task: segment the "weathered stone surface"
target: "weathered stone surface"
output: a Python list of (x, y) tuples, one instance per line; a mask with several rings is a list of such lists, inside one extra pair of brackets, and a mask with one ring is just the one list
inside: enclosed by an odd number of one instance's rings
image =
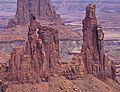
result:
[(64, 66), (64, 69), (62, 73), (64, 77), (70, 80), (76, 80), (77, 78), (84, 77), (85, 73), (86, 75), (85, 68), (82, 57), (77, 55), (73, 57), (72, 61)]
[(28, 17), (32, 14), (34, 14), (37, 18), (38, 19), (47, 19), (51, 21), (56, 20), (58, 20), (59, 22), (60, 16), (56, 14), (55, 10), (52, 8), (50, 0), (17, 0), (17, 7), (16, 16), (15, 14), (14, 18), (11, 19), (8, 24), (8, 27), (11, 27), (17, 25), (22, 25), (26, 24), (30, 21), (30, 17)]
[(18, 47), (17, 47), (13, 50), (11, 58), (9, 64), (10, 62), (10, 80), (12, 81), (29, 82), (40, 82), (41, 80), (44, 81), (48, 81), (49, 76), (49, 72), (51, 68), (53, 68), (57, 63), (58, 65), (59, 51), (58, 33), (58, 31), (50, 27), (45, 26), (41, 26), (36, 20), (36, 19), (32, 14), (31, 17), (31, 21), (29, 26), (28, 37), (28, 41), (26, 42), (26, 46)]
[(8, 83), (1, 80), (0, 81), (0, 92), (6, 92), (6, 91), (8, 87)]
[(83, 44), (82, 49), (83, 59), (86, 69), (86, 70), (88, 74), (92, 74), (98, 78), (103, 80), (107, 78), (108, 77), (108, 73), (112, 72), (111, 71), (111, 68), (108, 68), (113, 66), (109, 63), (109, 62), (107, 54), (106, 56), (103, 48), (103, 44), (104, 34), (101, 26), (97, 24), (97, 19), (95, 15), (95, 10), (96, 6), (93, 4), (89, 4), (86, 9), (86, 16), (84, 20), (83, 21)]
[(84, 77), (86, 73), (85, 68), (83, 61), (83, 60), (82, 56), (76, 55), (71, 59), (73, 60), (69, 61), (63, 62), (59, 62), (59, 64), (58, 64), (53, 68), (52, 69), (50, 73), (51, 76), (54, 77), (60, 76), (64, 77), (69, 80), (74, 80)]

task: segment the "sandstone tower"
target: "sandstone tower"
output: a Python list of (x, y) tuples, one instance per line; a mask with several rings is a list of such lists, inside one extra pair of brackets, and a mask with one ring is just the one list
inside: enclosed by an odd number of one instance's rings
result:
[[(50, 27), (45, 26), (41, 26), (36, 20), (36, 19), (32, 14), (29, 27), (28, 36), (28, 41), (27, 41), (25, 46), (21, 46), (14, 48), (12, 53), (11, 56), (9, 63), (9, 70), (10, 74), (9, 79), (10, 81), (23, 82), (40, 82), (41, 80), (44, 81), (48, 81), (50, 69), (57, 65), (58, 64), (59, 56), (59, 46), (58, 35), (58, 31)], [(38, 33), (37, 31), (38, 28)]]
[(97, 19), (95, 15), (95, 11), (96, 7), (94, 4), (89, 4), (86, 9), (86, 16), (84, 20), (83, 21), (83, 44), (82, 48), (83, 60), (85, 64), (86, 70), (88, 74), (92, 74), (98, 78), (103, 80), (107, 78), (105, 77), (112, 77), (112, 72), (111, 68), (112, 69), (110, 64), (109, 63), (108, 58), (104, 51), (103, 46), (103, 44), (104, 34), (101, 26), (97, 24)]

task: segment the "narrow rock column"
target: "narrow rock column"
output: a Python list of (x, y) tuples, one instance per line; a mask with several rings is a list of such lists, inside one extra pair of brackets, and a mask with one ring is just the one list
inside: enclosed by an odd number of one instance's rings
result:
[(86, 16), (84, 20), (83, 21), (83, 43), (82, 50), (83, 58), (85, 65), (87, 73), (92, 74), (97, 77), (97, 78), (102, 79), (104, 80), (107, 75), (106, 76), (106, 71), (105, 69), (108, 65), (107, 66), (105, 62), (109, 62), (105, 60), (105, 58), (103, 46), (104, 32), (103, 34), (102, 28), (101, 26), (97, 24), (97, 19), (95, 15), (95, 11), (96, 7), (94, 4), (89, 4), (86, 9)]

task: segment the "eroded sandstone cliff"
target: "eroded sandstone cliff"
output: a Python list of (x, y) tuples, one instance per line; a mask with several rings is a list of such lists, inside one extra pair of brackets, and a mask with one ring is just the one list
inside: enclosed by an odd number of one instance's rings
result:
[(13, 49), (13, 50), (9, 64), (9, 68), (10, 76), (9, 80), (11, 81), (24, 82), (33, 82), (48, 81), (50, 68), (54, 67), (57, 63), (58, 65), (59, 53), (59, 47), (58, 34), (58, 30), (56, 30), (50, 27), (42, 26), (37, 22), (35, 17), (32, 14), (31, 16), (31, 21), (29, 27), (28, 37), (28, 41), (27, 41), (25, 46), (20, 46)]
[(16, 25), (22, 25), (26, 24), (30, 22), (30, 14), (34, 14), (37, 18), (38, 19), (43, 19), (51, 21), (55, 21), (60, 20), (60, 16), (56, 14), (56, 13), (52, 6), (51, 7), (51, 3), (50, 0), (17, 0), (17, 7), (16, 16), (15, 14), (14, 18), (11, 19), (8, 24), (8, 27), (12, 27)]
[[(114, 78), (114, 69), (112, 62), (105, 53), (103, 48), (103, 44), (104, 34), (101, 26), (97, 24), (97, 20), (95, 16), (95, 5), (91, 4), (89, 4), (86, 9), (86, 16), (84, 20), (83, 21), (83, 44), (82, 53), (79, 55), (74, 56), (70, 62), (59, 62), (59, 47), (58, 30), (56, 30), (54, 26), (50, 27), (51, 26), (44, 26), (39, 23), (34, 15), (35, 14), (30, 14), (30, 23), (28, 27), (29, 31), (27, 33), (28, 40), (26, 40), (26, 44), (22, 46), (18, 46), (14, 48), (11, 54), (11, 57), (9, 61), (9, 65), (5, 71), (1, 72), (0, 73), (0, 74), (4, 74), (1, 77), (2, 81), (1, 84), (8, 80), (7, 88), (8, 88), (6, 92), (24, 92), (22, 91), (31, 92), (63, 92), (97, 92), (99, 88), (99, 92), (119, 92), (119, 85), (114, 81), (107, 78)], [(3, 90), (6, 85), (2, 86), (0, 84), (0, 86)], [(105, 81), (100, 81), (103, 80)]]

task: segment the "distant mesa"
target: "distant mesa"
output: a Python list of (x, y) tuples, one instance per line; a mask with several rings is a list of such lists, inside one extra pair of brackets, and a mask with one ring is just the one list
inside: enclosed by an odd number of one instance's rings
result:
[(28, 24), (30, 21), (30, 14), (34, 14), (35, 15), (37, 19), (45, 19), (51, 21), (53, 21), (60, 20), (60, 16), (57, 14), (56, 13), (54, 9), (52, 8), (50, 0), (17, 0), (17, 9), (16, 14), (8, 23), (8, 27), (12, 27), (16, 25), (21, 25)]

